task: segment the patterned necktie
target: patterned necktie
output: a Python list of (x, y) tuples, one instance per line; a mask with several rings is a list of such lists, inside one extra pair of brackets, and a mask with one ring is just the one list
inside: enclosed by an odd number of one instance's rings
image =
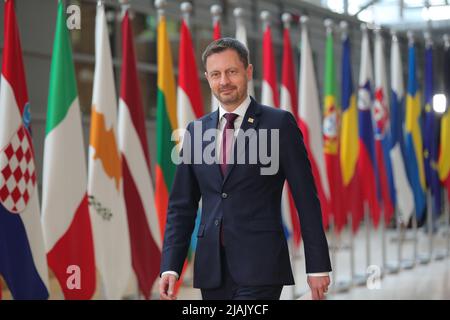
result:
[(234, 132), (234, 121), (237, 119), (238, 115), (233, 113), (226, 113), (222, 116), (226, 119), (226, 123), (223, 131), (222, 138), (221, 162), (220, 163), (221, 171), (224, 178), (227, 171), (228, 162), (231, 154), (231, 149), (233, 144)]

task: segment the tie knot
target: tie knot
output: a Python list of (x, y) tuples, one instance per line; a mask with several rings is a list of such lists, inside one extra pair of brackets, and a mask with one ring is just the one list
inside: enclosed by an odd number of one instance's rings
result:
[(227, 124), (231, 125), (235, 123), (233, 122), (237, 119), (238, 115), (239, 114), (231, 113), (226, 113), (222, 116), (227, 120)]

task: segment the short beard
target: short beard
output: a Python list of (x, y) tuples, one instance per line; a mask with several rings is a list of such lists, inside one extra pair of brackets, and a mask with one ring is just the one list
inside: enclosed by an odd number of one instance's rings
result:
[[(214, 91), (213, 94), (216, 98), (221, 104), (222, 105), (226, 105), (235, 104), (243, 100), (244, 96), (245, 95), (241, 96), (239, 95), (239, 91), (238, 90), (234, 99), (230, 97), (226, 100), (221, 99), (220, 94), (216, 94)], [(243, 90), (243, 92), (247, 93), (247, 89), (246, 87), (244, 92)]]

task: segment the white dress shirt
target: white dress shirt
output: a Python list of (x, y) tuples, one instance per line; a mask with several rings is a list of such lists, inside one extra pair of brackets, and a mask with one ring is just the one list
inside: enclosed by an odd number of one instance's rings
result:
[[(249, 95), (235, 110), (231, 112), (238, 115), (234, 122), (234, 132), (235, 138), (241, 126), (245, 115), (248, 108), (251, 102)], [(219, 108), (218, 106), (219, 114), (218, 135), (216, 141), (216, 150), (221, 150), (223, 131), (227, 121), (224, 116), (224, 114), (229, 112), (223, 108), (219, 102)], [(322, 273), (311, 273), (307, 276), (328, 276), (329, 274), (327, 271)], [(172, 274), (179, 278), (178, 272), (172, 271), (167, 271), (162, 273), (162, 275), (168, 274)], [(219, 156), (221, 152), (216, 152), (217, 156)]]

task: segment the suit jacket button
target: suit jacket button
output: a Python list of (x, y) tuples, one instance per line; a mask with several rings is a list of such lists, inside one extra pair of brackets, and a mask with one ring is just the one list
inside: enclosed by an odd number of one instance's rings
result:
[(226, 193), (222, 193), (221, 197), (224, 199), (226, 199), (228, 196), (228, 194)]
[(214, 221), (215, 225), (215, 226), (219, 226), (219, 220), (217, 219)]

